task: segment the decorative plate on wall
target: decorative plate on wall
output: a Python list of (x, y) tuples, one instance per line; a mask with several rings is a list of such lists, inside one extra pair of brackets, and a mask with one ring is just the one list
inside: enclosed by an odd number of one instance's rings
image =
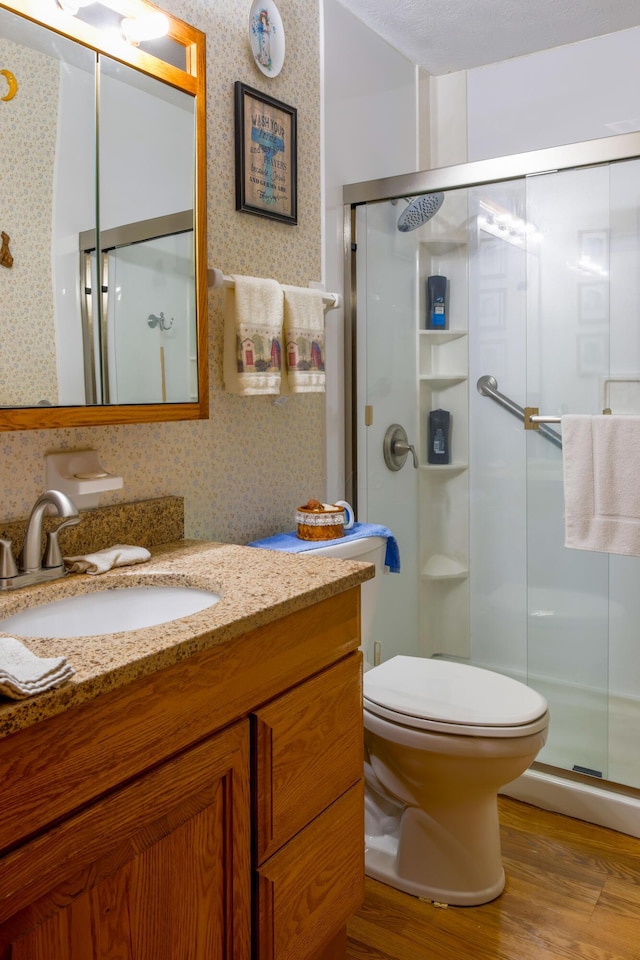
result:
[(262, 73), (269, 77), (276, 77), (280, 72), (284, 63), (285, 53), (285, 36), (281, 18), (275, 3), (271, 0), (254, 0), (250, 9), (249, 22), (249, 40), (256, 65)]

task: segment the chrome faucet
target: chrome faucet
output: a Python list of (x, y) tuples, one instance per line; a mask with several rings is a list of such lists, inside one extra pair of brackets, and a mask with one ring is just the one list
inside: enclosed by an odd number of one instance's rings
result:
[[(65, 494), (57, 490), (47, 490), (37, 500), (32, 509), (27, 525), (22, 549), (18, 558), (18, 565), (14, 560), (10, 540), (0, 540), (0, 590), (9, 590), (65, 576), (66, 571), (58, 540), (58, 535), (62, 529), (79, 523), (80, 519), (77, 508)], [(55, 530), (47, 532), (45, 552), (41, 555), (43, 519), (46, 511), (54, 507), (56, 514), (65, 519)]]

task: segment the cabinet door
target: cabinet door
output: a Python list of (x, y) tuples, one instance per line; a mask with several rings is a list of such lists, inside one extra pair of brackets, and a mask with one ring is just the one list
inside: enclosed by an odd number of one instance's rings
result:
[(233, 727), (159, 767), (7, 855), (0, 863), (0, 958), (15, 960), (215, 960), (250, 960), (250, 898), (249, 763), (248, 722)]
[(258, 869), (258, 947), (257, 960), (309, 960), (313, 958), (344, 955), (339, 952), (342, 928), (364, 899), (364, 808), (363, 785), (360, 781)]
[(255, 719), (256, 744), (257, 844), (257, 862), (261, 863), (363, 776), (363, 731), (361, 655), (355, 653), (257, 711)]

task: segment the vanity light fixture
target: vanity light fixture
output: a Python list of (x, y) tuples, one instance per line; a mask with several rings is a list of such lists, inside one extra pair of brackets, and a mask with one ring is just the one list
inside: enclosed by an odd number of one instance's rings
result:
[(129, 43), (136, 46), (140, 43), (162, 37), (168, 33), (169, 23), (167, 16), (159, 11), (146, 13), (134, 18), (124, 18), (121, 23), (122, 34)]
[(57, 0), (58, 6), (64, 11), (72, 15), (76, 15), (80, 8), (88, 6), (92, 4), (95, 0)]
[[(142, 12), (139, 16), (123, 18), (120, 24), (120, 32), (123, 38), (130, 44), (136, 46), (143, 42), (163, 37), (169, 32), (169, 18), (161, 11)], [(57, 5), (65, 12), (73, 16), (77, 15), (80, 9), (93, 4), (97, 0), (56, 0)], [(98, 0), (102, 5), (117, 12), (116, 6), (108, 0)]]

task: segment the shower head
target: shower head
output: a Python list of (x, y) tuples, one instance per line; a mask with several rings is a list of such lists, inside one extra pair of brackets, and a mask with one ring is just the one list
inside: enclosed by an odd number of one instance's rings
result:
[(436, 214), (440, 208), (444, 200), (444, 193), (427, 194), (416, 197), (411, 200), (407, 200), (408, 204), (407, 208), (401, 213), (397, 223), (397, 228), (402, 232), (408, 232), (418, 228), (424, 224)]

